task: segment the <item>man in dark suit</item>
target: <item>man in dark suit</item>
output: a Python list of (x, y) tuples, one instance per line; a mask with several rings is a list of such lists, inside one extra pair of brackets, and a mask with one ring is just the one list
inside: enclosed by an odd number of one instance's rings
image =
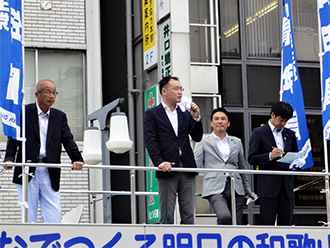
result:
[(197, 142), (201, 140), (203, 135), (203, 131), (198, 106), (192, 102), (190, 106), (190, 111), (181, 111), (177, 104), (181, 102), (182, 94), (183, 89), (179, 80), (177, 77), (164, 77), (159, 83), (159, 89), (163, 99), (162, 103), (155, 107), (146, 111), (144, 121), (144, 128), (145, 144), (153, 164), (161, 170), (156, 172), (157, 182), (159, 191), (160, 211), (160, 224), (174, 224), (174, 211), (176, 200), (176, 193), (178, 197), (180, 212), (181, 224), (194, 224), (196, 177), (197, 173), (192, 173), (174, 172), (170, 170), (173, 167), (196, 168), (193, 151), (190, 144), (189, 135)]
[[(55, 84), (50, 80), (42, 80), (37, 83), (35, 95), (37, 102), (25, 106), (26, 126), (26, 162), (37, 163), (60, 163), (62, 144), (73, 163), (73, 169), (77, 170), (81, 170), (83, 165), (83, 159), (74, 140), (67, 122), (66, 114), (59, 110), (51, 107), (54, 104), (57, 93)], [(38, 201), (40, 201), (41, 215), (43, 223), (61, 223), (61, 210), (59, 189), (60, 185), (60, 176), (61, 168), (33, 167), (29, 167), (28, 190), (28, 222), (37, 222)], [(22, 162), (22, 143), (10, 137), (8, 139), (5, 158), (5, 162), (12, 163), (13, 161)], [(22, 173), (22, 167), (16, 166), (14, 171), (13, 182), (17, 185), (19, 201), (22, 202), (22, 180), (20, 176)], [(11, 169), (11, 166), (5, 166), (6, 169)]]
[[(276, 161), (282, 157), (285, 152), (297, 152), (298, 148), (295, 133), (291, 130), (284, 127), (293, 114), (293, 110), (290, 104), (283, 102), (279, 102), (274, 104), (271, 110), (271, 119), (263, 126), (254, 129), (251, 136), (249, 144), (249, 151), (248, 162), (261, 170), (267, 170), (290, 171), (289, 164)], [(293, 176), (281, 175), (265, 175), (257, 175), (257, 191), (260, 201), (260, 216), (262, 225), (274, 225), (276, 221), (277, 214), (277, 225), (291, 225), (293, 212)]]

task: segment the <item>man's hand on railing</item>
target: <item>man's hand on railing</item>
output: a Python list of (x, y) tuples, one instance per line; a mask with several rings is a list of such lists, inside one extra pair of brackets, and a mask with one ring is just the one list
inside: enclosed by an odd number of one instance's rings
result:
[(164, 172), (168, 172), (171, 171), (172, 167), (172, 165), (176, 164), (173, 162), (163, 162), (157, 167), (160, 169)]
[(73, 168), (71, 169), (76, 170), (80, 170), (84, 167), (83, 166), (84, 163), (80, 161), (77, 161), (73, 162)]
[[(11, 166), (7, 165), (9, 166), (6, 165), (2, 167), (4, 167), (4, 169), (9, 170), (10, 170), (14, 167), (12, 166)], [(6, 161), (6, 163), (14, 163), (11, 161)]]

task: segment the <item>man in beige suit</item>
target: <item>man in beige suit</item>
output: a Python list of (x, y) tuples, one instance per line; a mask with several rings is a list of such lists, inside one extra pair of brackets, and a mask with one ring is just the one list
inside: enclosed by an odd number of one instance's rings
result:
[[(195, 158), (198, 168), (223, 169), (246, 169), (246, 165), (244, 157), (243, 147), (240, 139), (236, 137), (227, 135), (227, 130), (230, 125), (229, 114), (224, 108), (217, 108), (212, 111), (211, 116), (211, 127), (213, 128), (213, 132), (209, 135), (204, 137), (202, 141), (196, 144), (195, 149)], [(204, 172), (203, 190), (202, 197), (208, 199), (213, 209), (217, 216), (217, 224), (222, 225), (228, 225), (232, 223), (231, 212), (231, 204), (230, 179), (228, 173), (218, 172)], [(234, 173), (236, 194), (235, 195), (237, 224), (242, 224), (243, 209), (244, 203), (244, 196), (252, 198), (252, 194), (248, 180), (247, 174)]]

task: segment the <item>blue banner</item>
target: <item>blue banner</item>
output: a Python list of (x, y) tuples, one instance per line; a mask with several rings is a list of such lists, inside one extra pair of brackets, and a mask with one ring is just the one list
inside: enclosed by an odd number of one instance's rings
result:
[(21, 0), (0, 0), (0, 53), (1, 57), (0, 64), (0, 112), (3, 129), (5, 135), (10, 136), (16, 139), (20, 136), (20, 115), (22, 107), (23, 95), (22, 89), (23, 83), (23, 61), (22, 32), (23, 28), (22, 21), (22, 7)]
[(322, 48), (321, 52), (322, 58), (321, 62), (322, 74), (322, 80), (321, 84), (322, 90), (322, 116), (324, 137), (325, 141), (330, 139), (330, 7), (328, 1), (322, 1), (318, 0), (318, 8), (320, 23), (320, 31), (322, 42)]
[(281, 89), (282, 101), (290, 103), (293, 108), (293, 116), (287, 123), (286, 127), (294, 131), (296, 135), (299, 151), (303, 151), (305, 162), (305, 164), (302, 168), (306, 169), (314, 165), (311, 148), (305, 113), (303, 97), (297, 63), (294, 41), (291, 14), (290, 0), (284, 0), (283, 12), (282, 35), (282, 60)]

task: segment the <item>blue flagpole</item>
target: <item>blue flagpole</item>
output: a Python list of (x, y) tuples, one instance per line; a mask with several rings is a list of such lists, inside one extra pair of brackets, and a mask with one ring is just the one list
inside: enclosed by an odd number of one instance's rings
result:
[[(324, 108), (323, 103), (324, 105), (324, 93), (323, 84), (324, 86), (323, 79), (324, 81), (323, 72), (323, 59), (324, 51), (322, 43), (321, 32), (321, 25), (320, 14), (321, 2), (322, 1), (318, 0), (318, 6), (317, 10), (318, 16), (318, 27), (319, 47), (320, 68), (320, 75), (321, 81), (320, 79), (321, 87), (321, 93), (322, 107), (322, 111), (323, 127), (325, 122), (324, 119), (325, 117), (323, 112)], [(327, 222), (329, 225), (330, 221), (330, 203), (329, 188), (330, 190), (329, 178), (327, 175), (325, 178), (326, 204), (327, 214)], [(323, 130), (323, 136), (324, 156), (324, 164), (325, 172), (327, 173), (329, 172), (328, 165), (328, 156), (327, 141), (324, 129)], [(330, 13), (328, 13), (329, 17)]]
[[(279, 93), (280, 97), (280, 101), (282, 101), (283, 97), (283, 87), (282, 80), (283, 64), (283, 45), (282, 43), (281, 58), (282, 58), (281, 61), (281, 76), (280, 91)], [(282, 5), (282, 10), (285, 4), (285, 0), (283, 0)], [(283, 27), (283, 16), (282, 18), (282, 29)]]

